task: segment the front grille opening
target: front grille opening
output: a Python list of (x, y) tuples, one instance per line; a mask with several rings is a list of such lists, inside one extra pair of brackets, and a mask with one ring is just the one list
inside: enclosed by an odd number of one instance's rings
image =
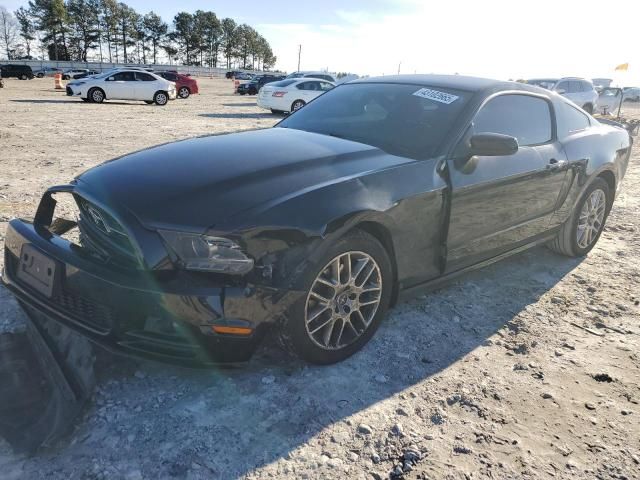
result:
[(52, 233), (65, 239), (96, 260), (122, 268), (139, 268), (141, 264), (134, 248), (124, 228), (117, 219), (103, 209), (76, 194), (58, 193), (54, 195), (56, 203), (55, 212), (55, 217), (49, 229)]

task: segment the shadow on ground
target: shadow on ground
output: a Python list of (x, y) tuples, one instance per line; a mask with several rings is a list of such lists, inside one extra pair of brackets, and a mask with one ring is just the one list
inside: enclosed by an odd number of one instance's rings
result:
[(199, 114), (199, 116), (208, 118), (221, 119), (269, 119), (275, 116), (270, 113), (266, 112), (264, 113), (223, 113)]
[(244, 103), (228, 103), (222, 104), (222, 106), (227, 107), (253, 107), (257, 106), (257, 103), (255, 102), (246, 102)]
[[(82, 425), (77, 428), (73, 441), (29, 460), (33, 469), (41, 473), (61, 471), (59, 459), (63, 458), (67, 476), (88, 474), (93, 467), (93, 459), (100, 456), (109, 467), (121, 472), (133, 467), (140, 469), (145, 478), (187, 477), (196, 464), (212, 478), (238, 478), (285, 457), (331, 426), (355, 434), (358, 421), (349, 425), (343, 420), (366, 411), (374, 423), (376, 405), (399, 394), (409, 387), (435, 376), (483, 345), (487, 340), (525, 308), (536, 301), (579, 265), (580, 261), (558, 256), (541, 247), (468, 276), (438, 291), (395, 307), (372, 340), (362, 351), (340, 364), (323, 367), (309, 366), (287, 356), (268, 343), (245, 368), (195, 371), (119, 358), (101, 353), (95, 404)], [(390, 428), (382, 418), (378, 428)]]

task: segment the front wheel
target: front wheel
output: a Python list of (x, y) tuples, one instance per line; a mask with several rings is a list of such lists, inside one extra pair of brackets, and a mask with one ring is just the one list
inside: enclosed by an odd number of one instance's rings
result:
[(163, 106), (167, 104), (169, 99), (168, 94), (165, 92), (157, 92), (154, 96), (154, 102), (156, 105)]
[(103, 102), (105, 98), (105, 94), (102, 90), (98, 88), (93, 88), (95, 89), (90, 90), (88, 96), (88, 97), (92, 102), (97, 103), (101, 103)]
[(44, 74), (40, 73), (38, 75), (37, 73), (37, 78), (43, 78), (44, 76)]
[(323, 248), (326, 249), (318, 260), (306, 268), (298, 282), (298, 287), (307, 294), (290, 307), (280, 331), (280, 338), (285, 346), (306, 361), (317, 364), (330, 364), (344, 360), (358, 351), (370, 340), (382, 321), (390, 302), (392, 286), (392, 271), (390, 259), (384, 247), (373, 236), (361, 231), (356, 231)]
[(26, 74), (22, 74), (20, 77), (20, 80), (27, 80), (28, 78)]
[(291, 108), (291, 113), (292, 113), (300, 109), (305, 106), (305, 102), (302, 100), (297, 100), (293, 102)]
[(559, 253), (572, 257), (584, 256), (592, 250), (602, 233), (612, 202), (612, 195), (608, 183), (601, 178), (596, 178), (584, 193), (577, 204), (572, 216), (563, 224), (557, 236), (549, 245), (551, 249)]

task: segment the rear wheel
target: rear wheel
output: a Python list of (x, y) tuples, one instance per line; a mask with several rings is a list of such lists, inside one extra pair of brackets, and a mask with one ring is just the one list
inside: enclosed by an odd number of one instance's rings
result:
[(291, 110), (292, 113), (300, 109), (305, 106), (305, 102), (302, 100), (297, 100), (292, 103)]
[(612, 201), (613, 192), (611, 192), (608, 183), (601, 178), (596, 178), (583, 194), (572, 215), (561, 228), (557, 236), (549, 245), (552, 250), (571, 257), (578, 257), (586, 255), (596, 244), (604, 228)]
[(385, 249), (375, 238), (362, 231), (355, 231), (332, 244), (324, 247), (325, 251), (316, 263), (308, 266), (297, 283), (299, 288), (307, 293), (289, 309), (280, 336), (285, 346), (308, 362), (319, 364), (329, 364), (344, 360), (359, 350), (370, 340), (382, 321), (390, 302), (392, 278), (391, 262)]
[(38, 73), (37, 76), (39, 78), (43, 78), (44, 76), (44, 74), (42, 73)]
[(167, 104), (169, 99), (168, 94), (165, 92), (161, 91), (156, 93), (154, 96), (154, 102), (156, 105), (163, 106)]
[(188, 87), (184, 87), (184, 86), (179, 89), (178, 94), (179, 98), (185, 99), (189, 97), (190, 95), (190, 91)]
[(20, 80), (27, 80), (28, 78), (29, 77), (25, 74), (23, 74), (20, 76)]
[(94, 88), (89, 91), (88, 96), (88, 97), (92, 102), (97, 103), (101, 103), (104, 101), (105, 97), (105, 93), (99, 88)]

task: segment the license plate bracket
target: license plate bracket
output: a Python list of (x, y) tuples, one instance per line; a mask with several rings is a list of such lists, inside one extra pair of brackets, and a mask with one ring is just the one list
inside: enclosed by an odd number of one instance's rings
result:
[(30, 244), (24, 244), (22, 248), (18, 269), (17, 276), (19, 280), (33, 289), (49, 298), (53, 296), (55, 290), (58, 283), (60, 269), (55, 260), (48, 257)]

